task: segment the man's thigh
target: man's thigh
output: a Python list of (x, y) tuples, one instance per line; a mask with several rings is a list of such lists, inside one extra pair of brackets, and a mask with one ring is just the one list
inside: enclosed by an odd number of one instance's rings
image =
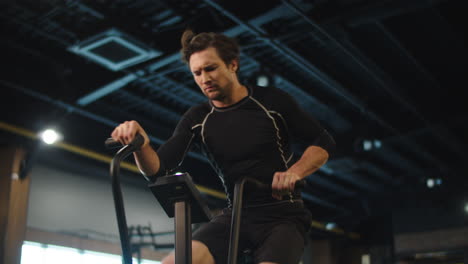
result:
[(258, 245), (255, 250), (254, 255), (255, 263), (269, 263), (269, 262), (285, 264), (295, 264), (299, 263), (303, 253), (305, 242), (304, 234), (301, 233), (296, 224), (292, 223), (284, 222), (283, 223), (276, 225), (269, 230), (265, 230), (266, 234), (260, 241), (257, 241)]
[[(209, 251), (207, 246), (201, 242), (199, 241), (192, 241), (192, 263), (195, 264), (215, 264), (214, 258), (213, 257)], [(163, 259), (162, 263), (165, 264), (174, 264), (175, 262), (175, 257), (174, 252), (171, 252), (168, 256)]]
[(213, 257), (216, 264), (227, 263), (227, 258), (229, 246), (230, 236), (230, 217), (220, 216), (213, 221), (205, 224), (195, 231), (192, 237), (193, 241), (198, 241), (202, 243), (207, 246), (209, 252)]

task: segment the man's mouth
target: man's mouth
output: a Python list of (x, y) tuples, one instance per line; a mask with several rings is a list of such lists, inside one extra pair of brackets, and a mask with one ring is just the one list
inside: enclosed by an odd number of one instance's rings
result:
[(210, 92), (216, 90), (216, 87), (214, 86), (211, 86), (207, 87), (204, 89), (206, 92)]

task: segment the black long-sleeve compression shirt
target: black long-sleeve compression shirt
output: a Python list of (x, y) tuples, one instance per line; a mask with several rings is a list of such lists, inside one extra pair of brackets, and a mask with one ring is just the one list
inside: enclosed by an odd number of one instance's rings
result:
[[(331, 153), (335, 144), (334, 140), (324, 128), (311, 116), (300, 108), (292, 97), (279, 89), (273, 88), (254, 87), (249, 89), (249, 95), (233, 105), (223, 108), (214, 107), (210, 101), (193, 107), (186, 112), (177, 126), (171, 138), (157, 150), (161, 163), (161, 168), (158, 175), (163, 175), (177, 166), (181, 162), (189, 147), (194, 143), (201, 148), (223, 183), (230, 202), (233, 196), (233, 188), (237, 179), (245, 176), (255, 178), (265, 183), (271, 184), (275, 172), (287, 170), (294, 163), (295, 159), (291, 150), (291, 139), (299, 140), (309, 146), (313, 145), (318, 146)], [(246, 185), (244, 200), (247, 205), (267, 204), (275, 201), (269, 192), (258, 190), (249, 190)]]

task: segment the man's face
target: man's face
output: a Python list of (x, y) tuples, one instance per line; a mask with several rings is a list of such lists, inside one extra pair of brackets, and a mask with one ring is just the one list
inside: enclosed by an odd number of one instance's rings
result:
[(219, 56), (215, 48), (210, 47), (206, 49), (192, 54), (189, 60), (190, 69), (193, 74), (195, 81), (205, 95), (211, 100), (221, 101), (231, 95), (234, 81), (237, 77), (236, 75), (237, 63), (235, 60), (227, 66)]

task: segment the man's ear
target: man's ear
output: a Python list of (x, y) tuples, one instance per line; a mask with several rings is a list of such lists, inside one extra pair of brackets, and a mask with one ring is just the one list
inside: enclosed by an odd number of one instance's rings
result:
[(237, 72), (238, 68), (238, 60), (234, 59), (231, 63), (230, 66), (231, 71), (236, 72)]

